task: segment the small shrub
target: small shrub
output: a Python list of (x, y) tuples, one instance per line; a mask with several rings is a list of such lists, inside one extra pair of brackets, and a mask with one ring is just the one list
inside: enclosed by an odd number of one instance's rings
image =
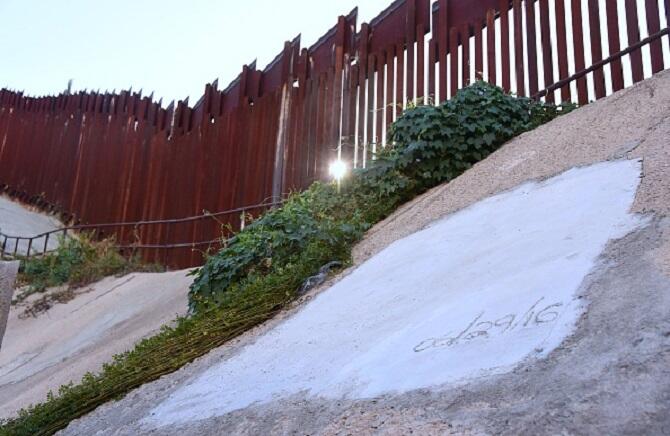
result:
[(525, 98), (518, 98), (504, 93), (502, 89), (485, 82), (480, 81), (459, 91), (454, 97), (438, 106), (420, 106), (407, 111), (390, 127), (389, 136), (393, 145), (382, 151), (376, 168), (372, 169), (383, 182), (373, 181), (387, 193), (393, 193), (399, 190), (421, 191), (456, 177), (500, 147), (503, 143), (525, 131), (530, 130), (572, 109), (572, 105), (551, 105)]
[(41, 257), (34, 257), (22, 260), (18, 281), (20, 286), (26, 286), (25, 290), (16, 296), (16, 302), (20, 302), (30, 295), (38, 292), (42, 292), (51, 287), (67, 285), (71, 288), (81, 287), (99, 280), (107, 276), (124, 274), (134, 271), (155, 271), (159, 267), (152, 265), (144, 265), (134, 258), (128, 259), (124, 258), (115, 247), (113, 238), (100, 241), (93, 241), (87, 235), (83, 234), (76, 237), (60, 238), (58, 249)]

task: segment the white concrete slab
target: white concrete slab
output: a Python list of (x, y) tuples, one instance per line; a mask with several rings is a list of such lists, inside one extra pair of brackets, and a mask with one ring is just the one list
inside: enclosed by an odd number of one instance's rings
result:
[(511, 191), (481, 201), (387, 247), (348, 276), (323, 293), (299, 312), (232, 358), (209, 368), (160, 404), (142, 422), (152, 428), (207, 418), (300, 392), (328, 398), (368, 398), (388, 393), (460, 383), (473, 378), (506, 372), (525, 359), (544, 357), (570, 334), (583, 308), (574, 295), (609, 240), (619, 238), (644, 224), (644, 219), (630, 213), (642, 169), (639, 161), (615, 161), (572, 170), (541, 183), (527, 183)]

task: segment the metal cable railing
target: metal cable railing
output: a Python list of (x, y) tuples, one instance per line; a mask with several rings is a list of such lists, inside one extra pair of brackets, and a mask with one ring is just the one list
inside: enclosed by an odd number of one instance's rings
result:
[(532, 96), (534, 98), (539, 99), (546, 96), (549, 93), (557, 90), (611, 63), (616, 60), (618, 60), (631, 53), (649, 44), (662, 38), (662, 37), (670, 34), (670, 28), (667, 27), (641, 40), (625, 49), (611, 55), (604, 59), (595, 63), (589, 67), (577, 72), (574, 74), (562, 80), (557, 81), (543, 90)]
[[(5, 234), (0, 229), (0, 254), (5, 258), (12, 258), (41, 256), (53, 251), (57, 248), (58, 237), (66, 238), (70, 234), (75, 234), (83, 232), (91, 232), (94, 238), (100, 237), (102, 229), (111, 229), (132, 228), (136, 236), (141, 227), (148, 226), (186, 224), (208, 219), (213, 219), (234, 214), (240, 214), (240, 228), (243, 228), (247, 214), (250, 210), (267, 209), (282, 204), (283, 201), (265, 201), (258, 204), (212, 213), (207, 212), (201, 215), (175, 219), (155, 220), (146, 220), (131, 222), (87, 224), (63, 227), (31, 236), (20, 236)], [(136, 238), (136, 243), (121, 243), (115, 246), (121, 250), (163, 249), (192, 248), (211, 245), (222, 242), (221, 238), (198, 241), (191, 241), (174, 243), (154, 244), (142, 242), (141, 238)]]

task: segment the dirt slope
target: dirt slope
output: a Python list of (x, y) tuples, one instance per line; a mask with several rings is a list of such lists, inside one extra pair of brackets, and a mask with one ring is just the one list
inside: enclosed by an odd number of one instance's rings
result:
[[(516, 139), (454, 181), (434, 189), (404, 207), (371, 230), (355, 251), (356, 265), (310, 295), (283, 316), (247, 334), (234, 343), (216, 350), (176, 373), (151, 383), (71, 424), (62, 434), (410, 434), (517, 434), (564, 433), (665, 434), (670, 426), (670, 219), (670, 72), (664, 72), (645, 82), (586, 107)], [(269, 400), (259, 400), (245, 406), (198, 415), (199, 393), (203, 394), (211, 409), (228, 400), (240, 381), (252, 383), (240, 395), (285, 382), (280, 375), (273, 379), (244, 380), (236, 366), (255, 345), (283, 341), (287, 330), (325, 298), (337, 303), (337, 283), (351, 283), (366, 259), (377, 263), (375, 255), (388, 256), (388, 249), (407, 243), (405, 238), (445, 217), (450, 223), (486, 203), (541, 188), (543, 183), (520, 186), (525, 182), (546, 180), (578, 167), (588, 167), (605, 161), (641, 163), (625, 220), (637, 219), (637, 223), (611, 238), (591, 261), (587, 275), (572, 289), (569, 304), (580, 306), (569, 336), (549, 352), (540, 350), (503, 371), (490, 371), (460, 383), (423, 383), (422, 387), (398, 388), (403, 379), (416, 379), (420, 365), (393, 376), (395, 387), (362, 395), (358, 391), (345, 389), (339, 396), (313, 395), (318, 391), (311, 382), (293, 392), (282, 389)], [(470, 344), (451, 350), (455, 365), (476, 366)], [(566, 191), (573, 196), (576, 213), (593, 199), (603, 200), (599, 187), (590, 196), (581, 197), (579, 191)], [(306, 331), (291, 353), (309, 355), (309, 338), (318, 338), (316, 329)], [(511, 252), (506, 244), (490, 248), (502, 259)], [(494, 214), (481, 214), (482, 221), (491, 216), (491, 239), (497, 238)], [(379, 331), (379, 344), (392, 343), (396, 337)], [(584, 225), (597, 227), (601, 220), (584, 214)], [(618, 202), (629, 188), (623, 184), (619, 193), (605, 193)], [(552, 275), (548, 275), (544, 287), (564, 286)], [(310, 374), (310, 357), (302, 361), (304, 374)], [(198, 391), (204, 379), (210, 382), (207, 391)], [(526, 337), (530, 330), (520, 329), (516, 338)], [(396, 358), (392, 349), (384, 355), (391, 362)], [(486, 357), (495, 360), (496, 351), (490, 348)], [(543, 260), (530, 255), (528, 265)], [(427, 354), (425, 359), (443, 359), (437, 354)], [(429, 375), (444, 375), (438, 366)], [(368, 311), (383, 310), (387, 307), (369, 306)], [(352, 329), (351, 341), (356, 341), (359, 333)], [(531, 234), (526, 234), (523, 243), (533, 242)], [(281, 371), (281, 353), (274, 361)], [(583, 253), (577, 252), (565, 257), (566, 261)], [(300, 372), (288, 372), (299, 381)], [(506, 342), (497, 341), (503, 351)], [(360, 373), (362, 381), (370, 374)]]

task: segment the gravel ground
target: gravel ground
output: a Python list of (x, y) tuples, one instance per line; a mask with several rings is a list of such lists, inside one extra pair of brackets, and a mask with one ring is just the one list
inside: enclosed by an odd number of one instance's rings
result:
[(216, 362), (229, 357), (297, 311), (306, 301), (351, 271), (346, 271), (309, 295), (284, 314), (171, 375), (137, 389), (122, 400), (102, 406), (89, 415), (72, 423), (62, 434), (75, 435), (124, 435), (147, 434), (173, 435), (230, 434), (538, 434), (670, 434), (670, 219), (666, 218), (670, 204), (670, 71), (666, 71), (636, 86), (578, 110), (514, 140), (452, 182), (436, 188), (401, 208), (386, 220), (373, 228), (354, 251), (355, 267), (396, 240), (418, 231), (433, 221), (528, 180), (543, 180), (575, 167), (613, 159), (638, 158), (643, 160), (643, 176), (632, 211), (647, 214), (652, 224), (610, 244), (577, 293), (589, 307), (579, 321), (574, 334), (544, 360), (523, 362), (511, 373), (476, 380), (459, 387), (444, 386), (366, 400), (318, 400), (301, 394), (183, 426), (152, 430), (141, 427), (139, 421), (180, 386), (188, 382)]

